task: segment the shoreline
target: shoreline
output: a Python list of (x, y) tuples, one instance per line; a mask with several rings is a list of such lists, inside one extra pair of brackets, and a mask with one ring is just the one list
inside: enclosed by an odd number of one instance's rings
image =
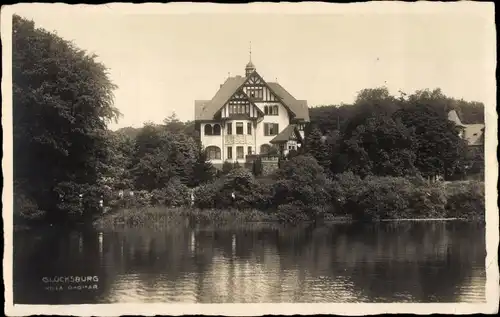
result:
[(227, 209), (209, 209), (187, 208), (157, 207), (141, 207), (137, 208), (129, 208), (120, 210), (106, 214), (95, 219), (92, 223), (92, 227), (97, 228), (128, 227), (158, 227), (176, 224), (187, 225), (216, 226), (254, 225), (273, 224), (298, 226), (296, 225), (315, 224), (355, 224), (364, 223), (369, 224), (399, 222), (443, 222), (447, 221), (468, 222), (480, 222), (484, 220), (479, 219), (459, 217), (447, 217), (376, 219), (365, 221), (357, 220), (348, 215), (338, 215), (328, 214), (316, 219), (289, 221), (284, 221), (279, 218), (279, 214), (274, 211), (270, 212), (266, 212), (254, 209), (249, 210)]
[[(334, 217), (316, 222), (312, 220), (296, 222), (284, 222), (277, 220), (243, 220), (235, 218), (211, 221), (195, 222), (189, 221), (189, 216), (176, 216), (176, 219), (170, 219), (171, 221), (150, 221), (141, 223), (131, 224), (123, 221), (110, 223), (108, 222), (103, 222), (102, 217), (91, 222), (93, 223), (86, 225), (96, 230), (119, 228), (164, 228), (168, 226), (177, 225), (183, 222), (189, 225), (199, 226), (204, 229), (215, 228), (246, 226), (265, 226), (269, 225), (288, 226), (292, 226), (297, 227), (305, 225), (312, 225), (316, 224), (321, 226), (326, 225), (344, 225), (348, 224), (357, 225), (369, 225), (385, 223), (422, 222), (455, 222), (478, 223), (484, 222), (484, 220), (478, 219), (454, 218), (415, 218), (393, 219), (384, 219), (368, 221), (358, 221), (342, 216)], [(13, 224), (13, 228), (14, 232), (29, 231), (44, 227), (48, 227), (56, 229), (62, 226), (58, 225), (41, 224), (39, 225)], [(85, 224), (75, 225), (75, 228), (86, 226)]]

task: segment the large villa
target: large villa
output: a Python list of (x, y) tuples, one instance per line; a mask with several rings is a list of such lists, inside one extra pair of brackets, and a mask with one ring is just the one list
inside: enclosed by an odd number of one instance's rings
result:
[(307, 100), (297, 100), (277, 82), (266, 82), (250, 60), (245, 69), (245, 76), (228, 77), (211, 100), (195, 100), (195, 120), (200, 130), (201, 142), (206, 151), (208, 158), (215, 167), (221, 167), (224, 161), (246, 163), (252, 160), (257, 156), (266, 156), (273, 151), (285, 156), (291, 150), (295, 150), (301, 146), (304, 136), (304, 128), (309, 119)]

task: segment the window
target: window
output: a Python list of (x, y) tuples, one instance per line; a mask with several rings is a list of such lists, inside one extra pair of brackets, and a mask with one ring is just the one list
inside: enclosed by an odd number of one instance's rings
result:
[(232, 135), (232, 123), (227, 123), (226, 125), (227, 131), (227, 135)]
[(248, 146), (247, 151), (248, 155), (251, 155), (252, 153), (252, 147), (250, 146)]
[(238, 146), (236, 147), (237, 155), (237, 159), (240, 159), (244, 158), (244, 147), (242, 146)]
[(272, 107), (272, 115), (278, 115), (278, 111), (279, 107), (276, 105)]
[(264, 123), (264, 135), (266, 136), (270, 136), (277, 135), (279, 130), (279, 125), (275, 123)]
[(264, 109), (264, 114), (267, 115), (278, 115), (279, 113), (279, 106), (275, 105), (276, 106), (265, 106)]
[(221, 126), (219, 124), (215, 124), (213, 127), (213, 135), (221, 135)]
[(244, 101), (230, 101), (229, 106), (229, 113), (230, 115), (235, 114), (249, 114), (250, 112), (250, 105), (248, 102)]
[(213, 133), (212, 126), (209, 124), (205, 124), (204, 129), (204, 134), (207, 135), (212, 135)]
[(232, 154), (232, 147), (227, 147), (227, 157), (228, 159), (232, 159), (233, 155)]
[(243, 123), (241, 122), (237, 122), (236, 125), (236, 134), (238, 135), (242, 135), (243, 133)]
[(252, 134), (252, 124), (253, 123), (249, 122), (247, 124), (247, 134), (250, 135)]
[(288, 148), (290, 150), (296, 150), (296, 149), (295, 145), (289, 145)]
[(263, 87), (259, 86), (261, 87), (249, 87), (247, 88), (248, 94), (252, 99), (257, 100), (262, 100), (263, 98)]
[(298, 130), (300, 131), (304, 131), (304, 129), (305, 125), (302, 123), (300, 124), (298, 124)]
[(207, 158), (211, 160), (217, 159), (221, 159), (221, 149), (216, 146), (210, 146), (206, 148), (206, 150)]

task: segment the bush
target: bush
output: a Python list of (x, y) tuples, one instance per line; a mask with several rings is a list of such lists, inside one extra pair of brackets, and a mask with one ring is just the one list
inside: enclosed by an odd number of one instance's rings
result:
[(202, 185), (196, 188), (194, 194), (194, 205), (199, 208), (205, 209), (214, 208), (216, 207), (216, 196), (218, 192), (221, 187), (220, 180), (217, 180), (212, 182)]
[(222, 166), (222, 174), (225, 175), (231, 172), (234, 168), (234, 164), (228, 161), (224, 161), (223, 165)]
[(323, 206), (330, 201), (328, 192), (326, 189), (328, 183), (322, 167), (316, 161), (312, 156), (306, 155), (301, 155), (295, 157), (288, 161), (284, 162), (282, 167), (276, 172), (276, 182), (274, 186), (274, 197), (273, 202), (275, 206), (287, 205), (291, 204), (295, 206), (291, 210), (295, 210), (297, 206), (304, 206), (304, 211), (312, 218), (316, 216), (315, 212), (316, 207)]
[(195, 191), (195, 206), (199, 208), (223, 208), (254, 209), (266, 210), (272, 205), (272, 185), (258, 182), (254, 177), (251, 172), (243, 168), (235, 168), (230, 173), (215, 181), (198, 187)]
[(468, 182), (463, 182), (451, 183), (446, 186), (446, 195), (447, 199), (446, 210), (446, 215), (449, 217), (481, 220), (485, 220), (485, 189), (484, 182), (470, 181)]
[(191, 202), (191, 194), (188, 187), (180, 182), (180, 180), (176, 179), (171, 179), (168, 183), (165, 189), (162, 190), (163, 196), (160, 197), (163, 199), (163, 204), (170, 207), (176, 207), (189, 206)]
[(417, 218), (423, 217), (430, 218), (439, 218), (446, 217), (446, 210), (445, 212), (446, 200), (445, 191), (443, 185), (439, 183), (429, 184), (425, 183), (420, 185), (413, 183), (414, 189), (408, 194), (409, 206), (408, 217)]
[(307, 208), (299, 201), (297, 201), (278, 206), (277, 215), (278, 219), (282, 222), (294, 222), (307, 221), (310, 217), (306, 210)]
[(396, 219), (411, 218), (436, 218), (445, 216), (445, 211), (446, 199), (443, 186), (437, 183), (433, 184), (429, 184), (417, 178), (410, 179), (398, 177), (366, 177), (364, 180), (350, 172), (336, 175), (330, 187), (330, 192), (334, 205), (338, 207), (340, 213), (352, 215), (353, 219), (362, 220)]

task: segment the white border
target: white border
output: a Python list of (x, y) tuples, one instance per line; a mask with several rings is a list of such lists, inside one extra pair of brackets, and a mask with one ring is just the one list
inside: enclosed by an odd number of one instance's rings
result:
[[(27, 6), (37, 6), (42, 10), (50, 10), (56, 5), (71, 14), (69, 5), (58, 3), (56, 4), (20, 4), (2, 7), (1, 18), (1, 31), (3, 51), (2, 103), (3, 147), (4, 154), (2, 164), (4, 178), (3, 203), (4, 236), (5, 240), (4, 257), (5, 313), (12, 316), (44, 314), (88, 316), (92, 315), (113, 316), (129, 314), (143, 315), (167, 314), (172, 315), (193, 314), (245, 316), (267, 314), (324, 314), (361, 315), (385, 313), (410, 313), (421, 314), (442, 313), (461, 314), (498, 312), (499, 290), (499, 277), (497, 253), (499, 232), (497, 197), (496, 189), (498, 170), (496, 158), (497, 136), (496, 88), (495, 74), (496, 60), (492, 65), (491, 78), (478, 79), (491, 86), (491, 99), (485, 103), (486, 145), (486, 204), (487, 208), (486, 245), (487, 252), (486, 261), (486, 303), (482, 304), (296, 304), (120, 304), (98, 305), (12, 305), (12, 133), (12, 96), (11, 53), (12, 15), (16, 8)], [(80, 10), (93, 14), (130, 14), (207, 14), (211, 13), (226, 14), (244, 13), (263, 14), (332, 14), (363, 13), (370, 14), (433, 13), (478, 15), (491, 22), (491, 48), (496, 56), (496, 42), (494, 22), (494, 4), (462, 1), (450, 3), (420, 2), (415, 3), (387, 2), (332, 4), (314, 2), (306, 3), (259, 3), (230, 5), (224, 4), (173, 3), (167, 4), (128, 4), (112, 3), (104, 5), (78, 5)]]

